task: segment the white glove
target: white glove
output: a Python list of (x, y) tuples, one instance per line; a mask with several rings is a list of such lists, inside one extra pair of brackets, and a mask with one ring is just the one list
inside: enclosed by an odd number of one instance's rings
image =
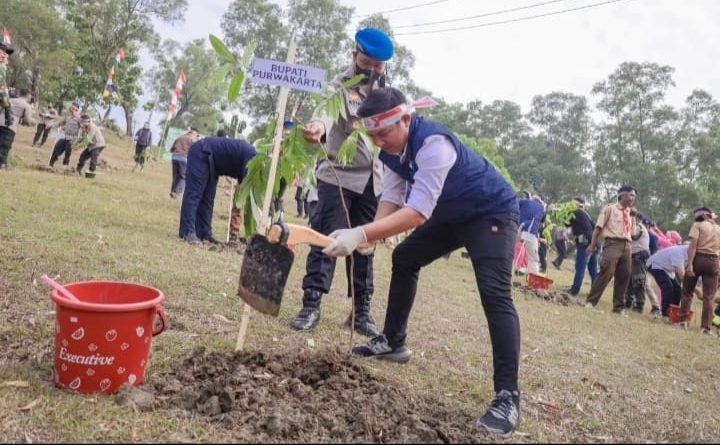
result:
[(366, 235), (361, 227), (356, 227), (351, 229), (343, 229), (332, 232), (329, 236), (335, 239), (330, 245), (323, 249), (323, 253), (329, 256), (336, 257), (350, 255), (362, 243), (367, 241)]

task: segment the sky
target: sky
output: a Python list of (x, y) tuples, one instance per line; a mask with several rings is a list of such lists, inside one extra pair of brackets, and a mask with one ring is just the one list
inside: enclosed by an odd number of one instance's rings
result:
[[(417, 59), (411, 75), (417, 84), (433, 92), (434, 96), (453, 102), (508, 100), (518, 103), (526, 113), (534, 96), (559, 91), (588, 96), (593, 106), (597, 101), (589, 95), (593, 85), (605, 79), (624, 61), (649, 62), (675, 67), (675, 85), (668, 94), (667, 103), (680, 108), (693, 89), (703, 89), (720, 99), (720, 72), (716, 55), (720, 32), (716, 19), (720, 16), (720, 0), (623, 0), (591, 7), (606, 0), (342, 0), (343, 4), (354, 7), (356, 14), (347, 29), (352, 32), (363, 15), (400, 8), (410, 8), (386, 14), (396, 33), (395, 42), (410, 49)], [(171, 38), (183, 43), (212, 33), (221, 36), (221, 18), (232, 0), (190, 0), (184, 23), (169, 25), (158, 23), (156, 29), (163, 38)], [(582, 7), (586, 9), (531, 19), (493, 25), (487, 24)], [(502, 14), (494, 14), (470, 20), (458, 20), (479, 15), (540, 4), (544, 5)], [(476, 28), (431, 34), (426, 31), (472, 26)], [(413, 25), (455, 19), (450, 23), (418, 27)], [(146, 113), (140, 110), (134, 118), (139, 122)], [(153, 65), (152, 60), (143, 60), (144, 65)], [(415, 35), (400, 35), (411, 32), (423, 32)], [(275, 1), (284, 7), (286, 1)]]

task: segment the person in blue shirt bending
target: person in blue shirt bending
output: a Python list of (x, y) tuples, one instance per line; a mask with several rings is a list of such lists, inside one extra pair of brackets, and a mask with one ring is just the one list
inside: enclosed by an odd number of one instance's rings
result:
[(489, 409), (476, 423), (479, 428), (507, 437), (511, 435), (520, 419), (520, 397), (518, 383), (520, 340), (519, 318), (511, 296), (511, 270), (519, 217), (518, 203), (515, 191), (487, 159), (473, 152), (460, 142), (455, 135), (438, 125), (412, 115), (413, 109), (432, 106), (435, 102), (428, 98), (409, 104), (401, 91), (391, 88), (381, 88), (370, 93), (357, 111), (375, 144), (381, 148), (380, 159), (385, 165), (382, 194), (374, 222), (333, 232), (331, 236), (336, 240), (322, 251), (333, 257), (350, 255), (361, 243), (378, 241), (414, 229), (412, 233), (394, 249), (388, 304), (383, 334), (372, 339), (368, 344), (354, 347), (353, 355), (405, 363), (412, 357), (406, 345), (407, 324), (416, 294), (420, 268), (463, 246), (467, 250), (473, 266), (483, 308), (488, 322), (493, 352), (495, 397)]
[(212, 217), (218, 180), (219, 176), (230, 176), (241, 182), (247, 171), (247, 164), (256, 154), (255, 148), (245, 141), (220, 137), (210, 137), (198, 141), (190, 146), (187, 161), (187, 174), (181, 209), (179, 229), (179, 237), (192, 244), (196, 244), (205, 241), (217, 244), (221, 243), (212, 236)]

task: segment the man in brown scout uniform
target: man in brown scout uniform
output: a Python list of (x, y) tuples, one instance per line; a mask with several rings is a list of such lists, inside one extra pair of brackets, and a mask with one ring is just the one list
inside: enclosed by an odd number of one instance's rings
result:
[(632, 219), (630, 211), (636, 199), (637, 191), (634, 187), (625, 185), (618, 190), (617, 203), (606, 205), (601, 211), (596, 223), (591, 242), (587, 249), (588, 256), (592, 256), (597, 249), (598, 237), (602, 234), (604, 239), (602, 256), (600, 262), (600, 274), (593, 283), (587, 299), (587, 307), (595, 307), (610, 281), (614, 276), (613, 305), (613, 313), (624, 315), (624, 300), (631, 276), (631, 241)]
[(702, 332), (706, 334), (714, 334), (712, 329), (713, 311), (713, 299), (718, 287), (718, 277), (720, 273), (720, 227), (716, 222), (717, 215), (710, 209), (702, 206), (694, 211), (695, 220), (689, 232), (690, 244), (688, 248), (688, 263), (683, 283), (682, 299), (680, 307), (681, 327), (687, 329), (689, 312), (695, 287), (699, 278), (702, 277), (702, 284), (703, 290), (702, 295), (703, 305), (701, 323)]

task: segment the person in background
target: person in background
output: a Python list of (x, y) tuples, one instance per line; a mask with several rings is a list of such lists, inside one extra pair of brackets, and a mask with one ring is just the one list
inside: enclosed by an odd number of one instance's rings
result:
[(199, 134), (196, 128), (192, 127), (185, 134), (179, 137), (174, 141), (170, 151), (172, 155), (172, 179), (170, 197), (174, 199), (183, 194), (185, 186), (186, 180), (187, 162), (189, 149), (199, 138)]
[(306, 194), (303, 188), (299, 175), (296, 175), (293, 185), (296, 187), (295, 196), (296, 205), (297, 213), (296, 217), (301, 218), (305, 218), (307, 215), (307, 199)]
[[(4, 43), (5, 42), (0, 41), (0, 113), (4, 122), (3, 127), (8, 128), (12, 127), (15, 119), (13, 115), (12, 107), (10, 99), (10, 92), (7, 83), (7, 69), (9, 62), (9, 55), (13, 54), (14, 50)], [(0, 129), (0, 150), (3, 150), (3, 139), (7, 135), (3, 135)], [(0, 163), (0, 167), (5, 164)]]
[(588, 257), (597, 250), (599, 235), (604, 236), (604, 244), (599, 275), (593, 283), (587, 299), (587, 308), (596, 306), (606, 287), (614, 277), (615, 282), (613, 293), (613, 313), (624, 315), (625, 295), (631, 276), (631, 246), (632, 218), (630, 210), (635, 202), (637, 191), (634, 187), (626, 185), (618, 189), (617, 203), (606, 205), (601, 211), (592, 234), (592, 238), (587, 250)]
[(106, 146), (106, 143), (100, 128), (93, 123), (89, 115), (81, 115), (81, 125), (83, 132), (82, 137), (89, 139), (89, 144), (80, 155), (76, 169), (78, 176), (82, 174), (85, 164), (89, 158), (90, 161), (89, 171), (93, 177), (98, 164), (100, 154)]
[(42, 147), (46, 141), (55, 121), (58, 117), (58, 113), (52, 103), (48, 103), (48, 107), (39, 113), (40, 118), (36, 128), (36, 132), (32, 143), (32, 147), (38, 146)]
[(531, 199), (522, 199), (519, 201), (521, 230), (520, 237), (524, 244), (528, 257), (528, 272), (536, 274), (540, 272), (539, 242), (539, 235), (540, 229), (545, 217), (545, 208), (544, 204), (537, 194)]
[(702, 278), (702, 297), (703, 303), (701, 323), (702, 332), (706, 334), (715, 334), (712, 329), (713, 311), (713, 299), (718, 287), (718, 278), (720, 274), (720, 227), (716, 222), (717, 215), (708, 207), (700, 207), (694, 211), (695, 221), (692, 226), (689, 233), (690, 244), (688, 250), (688, 263), (683, 283), (680, 310), (681, 327), (688, 329), (688, 318), (694, 291), (699, 278)]
[(145, 122), (143, 127), (136, 132), (134, 139), (136, 143), (134, 160), (136, 164), (133, 169), (133, 172), (139, 165), (141, 172), (144, 167), (145, 159), (145, 152), (148, 146), (152, 145), (152, 132), (150, 129), (150, 122)]
[(70, 160), (72, 152), (72, 144), (78, 140), (80, 133), (82, 129), (81, 124), (81, 118), (78, 104), (72, 103), (69, 108), (67, 116), (63, 119), (53, 124), (55, 127), (62, 129), (61, 135), (55, 144), (49, 162), (49, 168), (54, 171), (55, 169), (54, 165), (61, 155), (63, 157), (62, 163), (66, 170), (70, 170)]
[[(244, 235), (244, 209), (238, 206), (235, 201), (241, 182), (231, 178), (227, 178), (233, 186), (232, 198), (232, 202), (228, 232), (228, 241), (231, 245), (246, 244), (246, 239)], [(226, 138), (228, 133), (223, 129), (219, 129), (216, 134), (216, 137), (221, 138)]]
[(196, 244), (205, 241), (215, 244), (221, 244), (212, 234), (212, 219), (218, 180), (219, 176), (228, 176), (235, 179), (240, 183), (246, 174), (247, 164), (256, 154), (255, 148), (246, 141), (219, 137), (211, 137), (197, 141), (190, 147), (187, 162), (187, 184), (183, 196), (179, 227), (179, 237), (191, 244)]
[(26, 125), (34, 125), (34, 121), (32, 117), (33, 111), (29, 102), (31, 97), (28, 89), (21, 89), (18, 97), (10, 99), (11, 113), (12, 118), (9, 122), (5, 120), (5, 116), (0, 113), (0, 118), (3, 118), (0, 122), (0, 170), (7, 170), (8, 156), (13, 144), (19, 123)]
[(420, 270), (449, 252), (465, 246), (470, 256), (482, 305), (488, 323), (493, 355), (495, 397), (487, 411), (476, 423), (477, 428), (508, 438), (520, 422), (520, 395), (518, 381), (520, 342), (519, 318), (512, 299), (512, 275), (513, 247), (517, 234), (519, 215), (517, 196), (514, 190), (488, 160), (469, 149), (451, 132), (438, 125), (412, 115), (413, 109), (419, 106), (431, 106), (435, 103), (428, 98), (409, 105), (403, 93), (393, 88), (382, 88), (371, 92), (357, 112), (374, 143), (381, 148), (380, 160), (386, 165), (382, 195), (374, 221), (331, 233), (335, 241), (322, 251), (334, 257), (349, 255), (365, 242), (376, 242), (415, 229), (394, 250), (392, 256), (392, 272), (383, 334), (373, 338), (368, 344), (354, 347), (352, 351), (356, 356), (406, 363), (412, 356), (406, 345), (407, 326), (416, 295)]
[(587, 252), (587, 248), (591, 242), (594, 226), (593, 221), (585, 209), (586, 202), (584, 197), (574, 197), (574, 201), (577, 207), (573, 217), (568, 225), (575, 240), (576, 246), (575, 272), (572, 286), (569, 290), (569, 293), (574, 296), (578, 296), (584, 280), (586, 267), (593, 283), (598, 275), (599, 250), (595, 250), (590, 256)]
[(560, 271), (563, 262), (567, 256), (568, 246), (568, 229), (562, 226), (558, 226), (553, 230), (554, 245), (557, 252), (557, 256), (555, 260), (552, 261), (553, 266)]
[(538, 253), (540, 268), (540, 272), (545, 275), (547, 271), (547, 264), (548, 244), (547, 240), (544, 235), (545, 229), (545, 221), (544, 219), (540, 226), (538, 233)]
[(679, 305), (681, 300), (682, 292), (682, 284), (685, 274), (685, 269), (688, 263), (688, 244), (672, 246), (665, 249), (659, 250), (648, 259), (646, 263), (648, 270), (661, 290), (662, 295), (661, 316), (665, 318), (669, 317), (669, 310), (671, 305)]
[[(630, 283), (626, 292), (625, 301), (625, 307), (639, 313), (643, 312), (646, 293), (647, 281), (647, 267), (646, 263), (650, 256), (650, 250), (649, 245), (650, 239), (648, 231), (642, 223), (643, 215), (635, 210), (631, 210), (631, 215), (634, 219), (631, 237), (632, 238), (631, 251), (631, 276)], [(657, 301), (651, 302), (653, 314), (659, 311)]]

